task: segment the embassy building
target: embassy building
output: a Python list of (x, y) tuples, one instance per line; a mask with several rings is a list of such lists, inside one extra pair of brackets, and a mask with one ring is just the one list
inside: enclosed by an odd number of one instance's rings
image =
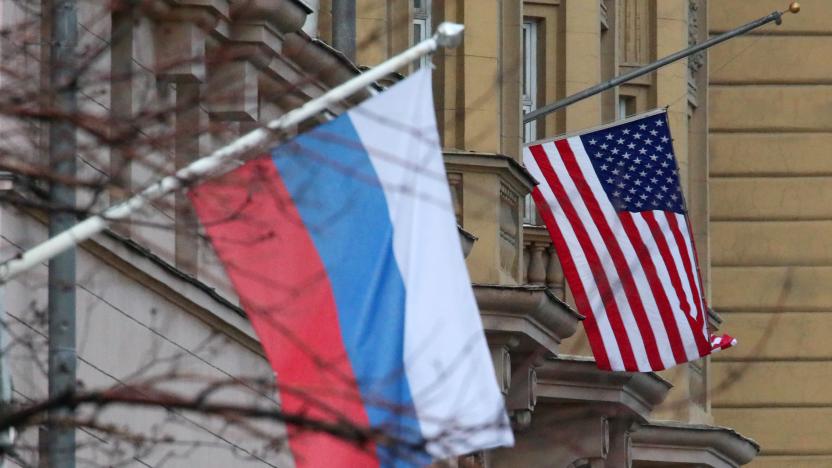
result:
[[(116, 129), (119, 120), (143, 119), (148, 109), (169, 109), (142, 132), (155, 137), (148, 160), (129, 157), (123, 147), (92, 145), (88, 132), (79, 132), (79, 174), (106, 176), (108, 188), (93, 198), (79, 190), (79, 202), (102, 207), (271, 119), (276, 118), (423, 39), (443, 20), (466, 25), (462, 46), (440, 50), (297, 129), (301, 131), (340, 112), (420, 67), (433, 67), (434, 106), (461, 240), (500, 387), (516, 438), (516, 446), (439, 462), (437, 466), (482, 467), (820, 467), (832, 465), (832, 397), (828, 393), (832, 296), (823, 286), (832, 274), (829, 241), (832, 191), (825, 187), (832, 169), (825, 150), (832, 143), (828, 62), (831, 9), (821, 0), (805, 0), (802, 14), (735, 39), (523, 126), (523, 114), (786, 6), (775, 0), (358, 0), (354, 22), (332, 16), (338, 0), (159, 0), (128, 11), (109, 11), (98, 2), (78, 1), (81, 45), (106, 51), (92, 60), (79, 94), (79, 108)], [(709, 327), (738, 337), (739, 345), (715, 356), (653, 374), (598, 371), (552, 242), (528, 195), (537, 182), (522, 165), (522, 143), (586, 129), (666, 106), (709, 306)], [(78, 379), (88, 388), (135, 384), (150, 376), (192, 374), (201, 377), (174, 383), (183, 394), (199, 392), (205, 380), (237, 380), (274, 375), (219, 263), (198, 228), (186, 196), (177, 194), (79, 247), (76, 292), (78, 320)], [(176, 410), (113, 407), (101, 413), (102, 420), (158, 439), (155, 443), (118, 453), (118, 436), (103, 430), (78, 428), (78, 461), (106, 463), (126, 453), (128, 466), (295, 466), (282, 424), (257, 421), (259, 438), (206, 416)], [(3, 286), (9, 334), (33, 346), (13, 345), (7, 353), (15, 403), (46, 398), (45, 355), (46, 268), (45, 264)], [(27, 32), (2, 37), (0, 54), (32, 81), (3, 73), (0, 90), (34, 94), (47, 69), (41, 33), (39, 10), (3, 0), (0, 18), (5, 29)], [(3, 254), (8, 257), (46, 238), (45, 212), (10, 200), (38, 198), (37, 192), (17, 178), (0, 212)], [(4, 124), (25, 137), (1, 145), (6, 153), (45, 155), (42, 124), (12, 119)], [(279, 407), (272, 379), (265, 388), (247, 384), (230, 389), (223, 401)], [(35, 424), (17, 436), (21, 465), (44, 463), (43, 434)], [(195, 443), (180, 448), (161, 435)]]

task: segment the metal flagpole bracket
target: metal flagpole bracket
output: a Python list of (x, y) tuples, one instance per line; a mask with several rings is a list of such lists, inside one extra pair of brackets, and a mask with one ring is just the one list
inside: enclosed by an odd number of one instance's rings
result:
[(19, 274), (90, 238), (107, 228), (111, 222), (124, 219), (150, 202), (189, 185), (207, 176), (216, 175), (229, 171), (234, 166), (229, 163), (274, 143), (276, 135), (328, 109), (351, 95), (394, 72), (433, 52), (439, 47), (455, 47), (460, 43), (464, 25), (452, 23), (443, 23), (438, 26), (436, 34), (399, 54), (334, 88), (317, 98), (252, 131), (221, 148), (149, 186), (133, 197), (108, 208), (98, 215), (92, 216), (57, 235), (5, 262), (0, 265), (0, 285)]

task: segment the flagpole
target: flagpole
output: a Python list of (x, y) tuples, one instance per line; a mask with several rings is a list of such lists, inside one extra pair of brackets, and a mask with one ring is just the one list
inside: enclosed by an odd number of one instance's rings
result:
[(218, 175), (231, 169), (229, 162), (242, 157), (271, 143), (278, 132), (288, 129), (310, 118), (388, 75), (441, 47), (456, 47), (462, 40), (463, 25), (445, 22), (439, 25), (434, 36), (419, 43), (399, 54), (332, 89), (318, 98), (314, 99), (259, 128), (248, 133), (225, 146), (151, 185), (133, 197), (106, 209), (101, 214), (90, 217), (57, 235), (5, 262), (0, 265), (0, 284), (4, 284), (19, 274), (55, 256), (103, 231), (111, 222), (124, 219), (151, 202), (209, 175)]
[(704, 50), (732, 38), (743, 34), (774, 21), (778, 26), (782, 21), (782, 15), (787, 12), (795, 14), (800, 11), (800, 3), (792, 2), (787, 10), (781, 12), (777, 11), (732, 30), (695, 45), (672, 54), (647, 65), (594, 86), (562, 99), (546, 105), (524, 114), (523, 119), (524, 125), (553, 112), (622, 84), (656, 70), (666, 65)]

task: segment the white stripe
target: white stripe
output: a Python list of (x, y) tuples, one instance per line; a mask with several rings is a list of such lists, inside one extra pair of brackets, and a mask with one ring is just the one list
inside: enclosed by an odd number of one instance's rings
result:
[(633, 278), (638, 294), (641, 299), (649, 324), (655, 337), (658, 350), (665, 368), (669, 368), (676, 364), (670, 343), (670, 339), (664, 326), (659, 308), (651, 289), (641, 262), (622, 224), (618, 213), (609, 199), (591, 163), (590, 158), (579, 137), (574, 137), (567, 140), (584, 177), (595, 197), (606, 221), (618, 244), (624, 256), (625, 263)]
[[(430, 73), (423, 70), (349, 111), (348, 115), (369, 155), (386, 196), (393, 232), (393, 249), (406, 290), (404, 343), (405, 369), (423, 437), (428, 441), (428, 451), (438, 459), (498, 446), (513, 444), (513, 437), (495, 376), (480, 317), (461, 250), (435, 124)], [(463, 431), (463, 438), (453, 430)]]
[(585, 254), (572, 228), (553, 192), (538, 166), (536, 161), (528, 148), (524, 148), (524, 162), (531, 175), (541, 183), (537, 187), (552, 211), (555, 221), (563, 236), (581, 282), (599, 329), (611, 368), (615, 370), (624, 369), (623, 359), (608, 317), (603, 307), (600, 294), (597, 294), (597, 287)]
[(549, 160), (571, 203), (590, 239), (594, 247), (606, 276), (623, 323), (639, 370), (644, 371), (651, 370), (642, 336), (620, 280), (616, 281), (619, 277), (611, 255), (607, 248), (602, 236), (578, 190), (568, 172), (553, 142), (542, 145), (547, 154), (552, 154)]
[[(693, 334), (694, 332), (689, 324), (688, 320), (679, 306), (678, 296), (670, 278), (668, 267), (663, 260), (657, 243), (644, 217), (643, 213), (634, 213), (633, 218), (634, 223), (646, 247), (655, 267), (660, 282), (670, 303), (674, 318), (681, 337), (688, 360), (694, 360), (700, 357), (698, 348)], [(657, 211), (651, 211), (655, 217)]]

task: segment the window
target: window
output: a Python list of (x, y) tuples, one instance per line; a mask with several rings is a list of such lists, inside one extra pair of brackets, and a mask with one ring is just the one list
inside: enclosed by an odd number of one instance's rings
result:
[[(521, 100), (523, 114), (536, 109), (538, 64), (537, 55), (537, 24), (532, 21), (524, 21), (522, 31), (522, 85)], [(524, 126), (524, 141), (528, 142), (536, 140), (536, 122), (531, 122)]]
[(619, 95), (617, 118), (622, 119), (630, 116), (636, 114), (636, 100), (634, 96)]
[[(431, 5), (431, 0), (412, 0), (413, 13), (412, 32), (412, 40), (414, 45), (429, 38), (431, 34), (431, 19), (430, 15)], [(427, 66), (430, 60), (429, 55), (425, 55), (413, 64), (415, 69), (421, 68)]]
[[(524, 21), (522, 29), (522, 82), (521, 95), (522, 113), (528, 113), (536, 108), (538, 63), (537, 50), (537, 23), (533, 21)], [(524, 211), (523, 222), (527, 224), (536, 224), (536, 207), (531, 196), (527, 195), (524, 202)], [(524, 125), (524, 141), (529, 142), (537, 140), (536, 121)]]

